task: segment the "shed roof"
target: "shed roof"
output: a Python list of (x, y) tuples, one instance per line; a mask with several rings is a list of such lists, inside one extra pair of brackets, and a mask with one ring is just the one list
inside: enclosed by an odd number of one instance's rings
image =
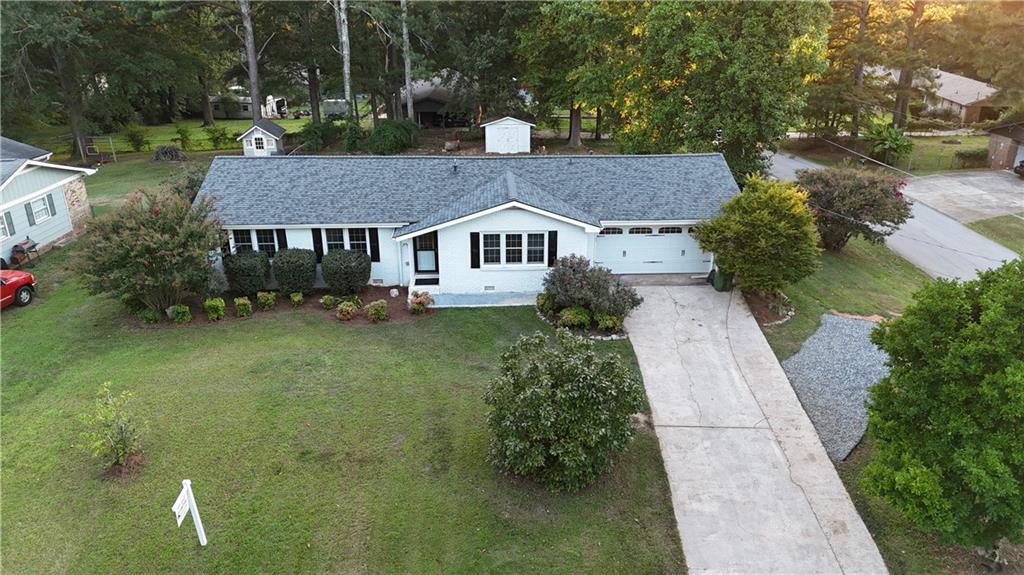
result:
[(16, 159), (39, 160), (47, 160), (52, 154), (52, 152), (14, 140), (8, 137), (0, 136), (0, 159)]
[(242, 139), (257, 127), (275, 139), (280, 140), (287, 131), (287, 130), (281, 126), (265, 118), (260, 119), (255, 121), (253, 125), (239, 136), (236, 141)]
[(514, 123), (523, 125), (527, 125), (532, 127), (536, 127), (535, 124), (525, 120), (511, 116), (505, 116), (500, 118), (490, 119), (480, 125), (480, 127), (486, 127), (490, 125), (501, 123)]
[(1024, 144), (1024, 122), (1019, 122), (999, 126), (986, 130), (990, 133), (995, 134), (1009, 138), (1019, 143)]
[(217, 215), (226, 226), (273, 225), (393, 224), (397, 227), (413, 224), (420, 230), (502, 202), (517, 201), (588, 224), (609, 220), (697, 220), (717, 216), (721, 203), (738, 193), (738, 186), (721, 154), (694, 154), (634, 156), (517, 156), (513, 157), (335, 156), (216, 157), (196, 198), (214, 197)]

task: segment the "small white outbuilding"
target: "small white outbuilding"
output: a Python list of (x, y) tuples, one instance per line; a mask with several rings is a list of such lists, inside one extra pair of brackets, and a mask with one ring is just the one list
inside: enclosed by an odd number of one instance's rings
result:
[(243, 141), (244, 156), (263, 156), (280, 155), (284, 153), (283, 137), (286, 132), (285, 128), (267, 119), (259, 119), (251, 127), (239, 136), (237, 140)]
[(535, 124), (507, 116), (502, 118), (485, 123), (481, 125), (485, 133), (485, 153), (508, 154), (528, 154), (531, 150), (531, 131)]

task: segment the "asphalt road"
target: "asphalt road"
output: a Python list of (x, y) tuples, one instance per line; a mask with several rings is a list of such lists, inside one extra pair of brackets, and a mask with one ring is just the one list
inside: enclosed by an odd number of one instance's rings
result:
[[(1005, 247), (977, 233), (919, 200), (915, 200), (912, 210), (913, 217), (896, 232), (885, 240), (888, 246), (923, 271), (933, 277), (972, 279), (978, 270), (999, 267), (1003, 262), (1015, 259), (1017, 254)], [(771, 174), (778, 179), (794, 179), (796, 169), (817, 169), (825, 167), (805, 159), (782, 154), (773, 154)]]

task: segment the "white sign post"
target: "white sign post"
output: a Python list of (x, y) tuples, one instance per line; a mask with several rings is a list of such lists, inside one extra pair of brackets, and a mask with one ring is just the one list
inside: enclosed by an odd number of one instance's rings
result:
[(182, 481), (182, 489), (172, 507), (176, 517), (177, 524), (180, 528), (186, 514), (190, 511), (195, 525), (200, 544), (204, 547), (207, 543), (207, 539), (191, 487), (191, 481), (187, 479)]

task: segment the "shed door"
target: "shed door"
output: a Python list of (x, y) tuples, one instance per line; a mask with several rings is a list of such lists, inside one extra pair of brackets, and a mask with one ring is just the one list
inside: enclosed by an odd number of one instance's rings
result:
[(612, 272), (622, 274), (665, 273), (706, 273), (710, 268), (711, 256), (700, 249), (696, 241), (689, 235), (687, 226), (664, 226), (660, 227), (634, 227), (612, 228), (608, 231), (621, 230), (622, 233), (602, 234), (597, 237), (595, 263), (609, 268)]
[(499, 153), (515, 153), (519, 152), (518, 147), (518, 126), (496, 126), (496, 151)]

